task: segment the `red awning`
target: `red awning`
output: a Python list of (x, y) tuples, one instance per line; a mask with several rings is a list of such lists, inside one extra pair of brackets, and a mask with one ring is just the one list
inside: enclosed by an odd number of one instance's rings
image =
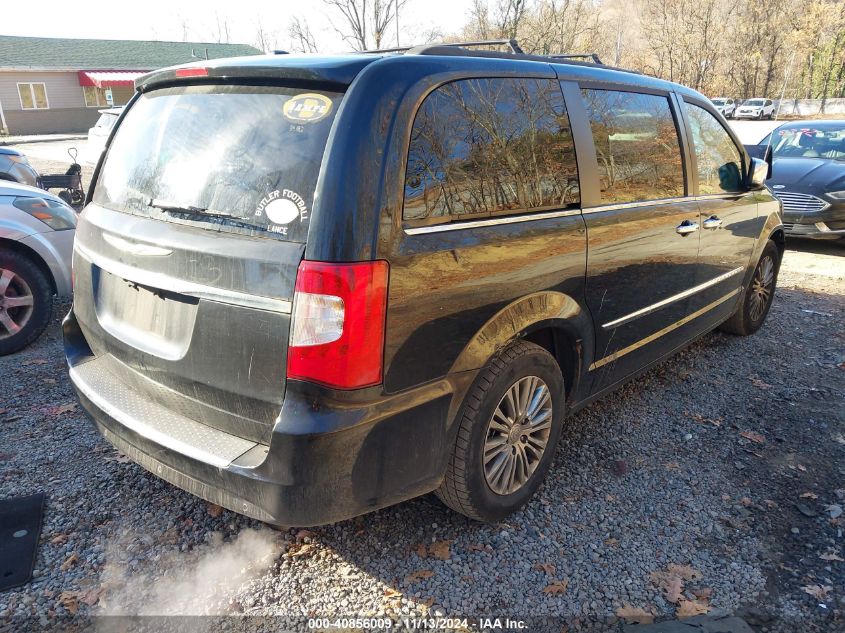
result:
[(147, 73), (139, 71), (78, 71), (79, 85), (85, 87), (96, 87), (100, 88), (121, 86), (134, 87), (135, 79)]

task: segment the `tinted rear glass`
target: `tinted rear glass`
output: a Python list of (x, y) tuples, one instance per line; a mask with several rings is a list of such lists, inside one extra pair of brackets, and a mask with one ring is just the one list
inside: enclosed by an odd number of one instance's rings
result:
[(330, 128), (342, 94), (281, 87), (251, 86), (182, 86), (153, 91), (142, 96), (125, 116), (113, 140), (95, 191), (94, 202), (112, 209), (223, 230), (305, 242), (318, 174)]

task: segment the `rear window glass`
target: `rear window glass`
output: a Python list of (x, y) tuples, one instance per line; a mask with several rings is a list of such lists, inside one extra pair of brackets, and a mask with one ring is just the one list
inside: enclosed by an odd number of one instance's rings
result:
[(93, 201), (106, 207), (135, 214), (236, 232), (305, 242), (318, 174), (330, 128), (342, 94), (281, 87), (251, 86), (182, 86), (153, 91), (142, 96), (125, 116), (113, 140), (96, 187)]

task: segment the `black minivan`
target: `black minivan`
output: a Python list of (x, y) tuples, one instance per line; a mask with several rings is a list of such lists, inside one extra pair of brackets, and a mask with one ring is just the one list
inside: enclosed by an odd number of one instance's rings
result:
[(218, 60), (156, 71), (143, 77), (108, 142), (79, 222), (74, 253), (75, 299), (63, 328), (70, 377), (82, 403), (105, 438), (152, 473), (204, 499), (271, 524), (304, 526), (334, 522), (434, 491), (448, 506), (478, 520), (497, 521), (527, 502), (547, 474), (566, 416), (716, 327), (747, 335), (761, 327), (771, 304), (784, 242), (779, 203), (763, 185), (769, 165), (749, 156), (706, 97), (685, 87), (596, 63), (440, 45), (337, 57), (281, 55)]

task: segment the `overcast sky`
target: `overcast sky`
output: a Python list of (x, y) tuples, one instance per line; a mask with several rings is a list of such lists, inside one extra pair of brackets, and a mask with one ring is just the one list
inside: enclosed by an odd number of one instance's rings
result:
[[(340, 17), (320, 0), (150, 0), (113, 2), (82, 0), (2, 0), (10, 4), (0, 21), (0, 35), (85, 38), (183, 40), (183, 28), (187, 25), (187, 38), (191, 41), (217, 41), (217, 18), (229, 22), (230, 42), (255, 44), (258, 23), (275, 38), (278, 48), (286, 48), (289, 43), (287, 27), (292, 16), (297, 15), (307, 21), (324, 51), (348, 50), (331, 25), (330, 19), (341, 25)], [(471, 0), (409, 0), (400, 13), (400, 40), (403, 45), (414, 43), (415, 37), (436, 27), (446, 33), (457, 31), (466, 19)], [(395, 45), (395, 29), (391, 27), (389, 46)]]

